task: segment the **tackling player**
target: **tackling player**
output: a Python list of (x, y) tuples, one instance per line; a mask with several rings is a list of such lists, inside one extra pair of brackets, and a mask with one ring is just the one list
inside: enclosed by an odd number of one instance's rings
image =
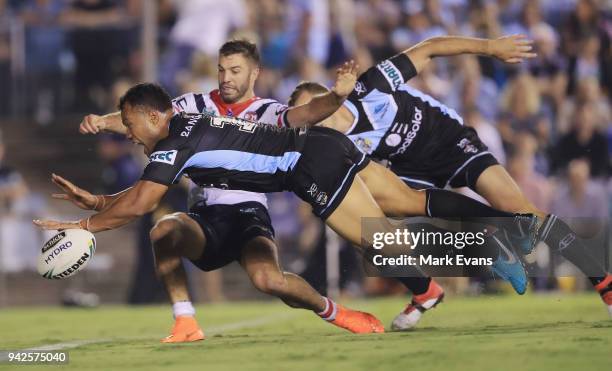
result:
[[(512, 178), (487, 149), (473, 129), (463, 126), (463, 119), (452, 109), (405, 83), (425, 67), (434, 57), (473, 53), (495, 57), (507, 63), (516, 63), (536, 55), (531, 52), (531, 42), (520, 35), (490, 40), (450, 36), (431, 38), (369, 69), (359, 77), (355, 89), (341, 109), (320, 124), (343, 132), (365, 153), (373, 157), (389, 160), (391, 170), (410, 186), (416, 188), (469, 187), (485, 198), (493, 207), (510, 212), (532, 213), (540, 217), (539, 239), (573, 263), (585, 273), (602, 298), (612, 317), (612, 276), (591, 257), (581, 241), (563, 221), (536, 208), (523, 194)], [(426, 305), (421, 304), (436, 297), (434, 293), (423, 297), (407, 307), (394, 321), (394, 327), (401, 329), (413, 327)], [(319, 84), (308, 82), (297, 87), (292, 96), (291, 104), (303, 104), (328, 89)], [(531, 253), (531, 246), (524, 246), (522, 253)]]

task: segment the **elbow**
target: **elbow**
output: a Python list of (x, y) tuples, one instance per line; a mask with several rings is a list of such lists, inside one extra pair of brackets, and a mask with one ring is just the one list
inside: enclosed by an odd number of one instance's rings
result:
[(141, 217), (149, 213), (154, 211), (157, 207), (157, 203), (149, 205), (150, 204), (135, 204), (132, 208), (132, 215), (135, 217)]

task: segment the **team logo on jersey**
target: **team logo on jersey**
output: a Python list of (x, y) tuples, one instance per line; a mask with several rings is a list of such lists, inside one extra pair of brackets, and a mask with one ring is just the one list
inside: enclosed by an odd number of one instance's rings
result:
[(173, 150), (169, 151), (160, 151), (154, 152), (150, 155), (149, 160), (150, 158), (150, 162), (159, 162), (174, 165), (176, 157), (178, 151), (176, 150)]
[(369, 154), (372, 150), (372, 142), (370, 139), (361, 137), (357, 137), (354, 142), (355, 144), (361, 151)]
[(401, 73), (397, 67), (393, 63), (388, 60), (384, 60), (376, 66), (377, 68), (383, 75), (393, 89), (395, 89), (404, 82)]
[(385, 142), (388, 146), (393, 147), (395, 147), (400, 144), (401, 140), (401, 136), (400, 135), (396, 133), (392, 133), (386, 138)]
[(358, 81), (359, 82), (356, 82), (354, 90), (357, 94), (358, 95), (360, 95), (366, 92), (367, 91), (364, 84), (362, 82)]
[(253, 121), (257, 121), (257, 113), (253, 111), (248, 111), (250, 112), (246, 112), (243, 116), (245, 120)]

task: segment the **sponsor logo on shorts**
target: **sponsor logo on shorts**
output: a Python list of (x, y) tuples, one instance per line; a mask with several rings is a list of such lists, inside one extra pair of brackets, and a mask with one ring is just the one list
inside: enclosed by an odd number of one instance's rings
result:
[(172, 150), (170, 151), (161, 151), (153, 152), (150, 156), (150, 162), (159, 162), (174, 165), (177, 153), (177, 150)]
[(472, 144), (471, 144), (469, 139), (465, 138), (463, 139), (456, 145), (462, 149), (464, 153), (477, 153), (478, 151), (478, 149)]
[(576, 238), (576, 235), (573, 233), (568, 233), (564, 238), (559, 241), (559, 251), (561, 251), (568, 247)]
[(326, 192), (320, 192), (316, 197), (315, 202), (316, 200), (316, 203), (322, 206), (326, 205), (328, 200), (328, 196)]
[(317, 183), (312, 183), (310, 187), (307, 191), (308, 195), (319, 205), (323, 206), (327, 204), (328, 200), (328, 196), (326, 192), (320, 191), (319, 192), (319, 187), (315, 184)]

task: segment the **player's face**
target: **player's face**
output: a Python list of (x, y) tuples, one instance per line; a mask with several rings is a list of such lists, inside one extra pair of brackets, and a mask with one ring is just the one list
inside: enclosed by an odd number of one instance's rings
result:
[(127, 130), (126, 137), (135, 144), (144, 146), (144, 151), (149, 156), (158, 140), (158, 130), (156, 130), (159, 118), (159, 115), (153, 110), (146, 109), (142, 107), (135, 107), (129, 104), (126, 104), (121, 112), (122, 121)]
[(219, 57), (218, 72), (218, 79), (220, 95), (224, 102), (229, 103), (237, 103), (247, 99), (254, 95), (253, 89), (259, 70), (257, 66), (251, 61), (240, 53)]

